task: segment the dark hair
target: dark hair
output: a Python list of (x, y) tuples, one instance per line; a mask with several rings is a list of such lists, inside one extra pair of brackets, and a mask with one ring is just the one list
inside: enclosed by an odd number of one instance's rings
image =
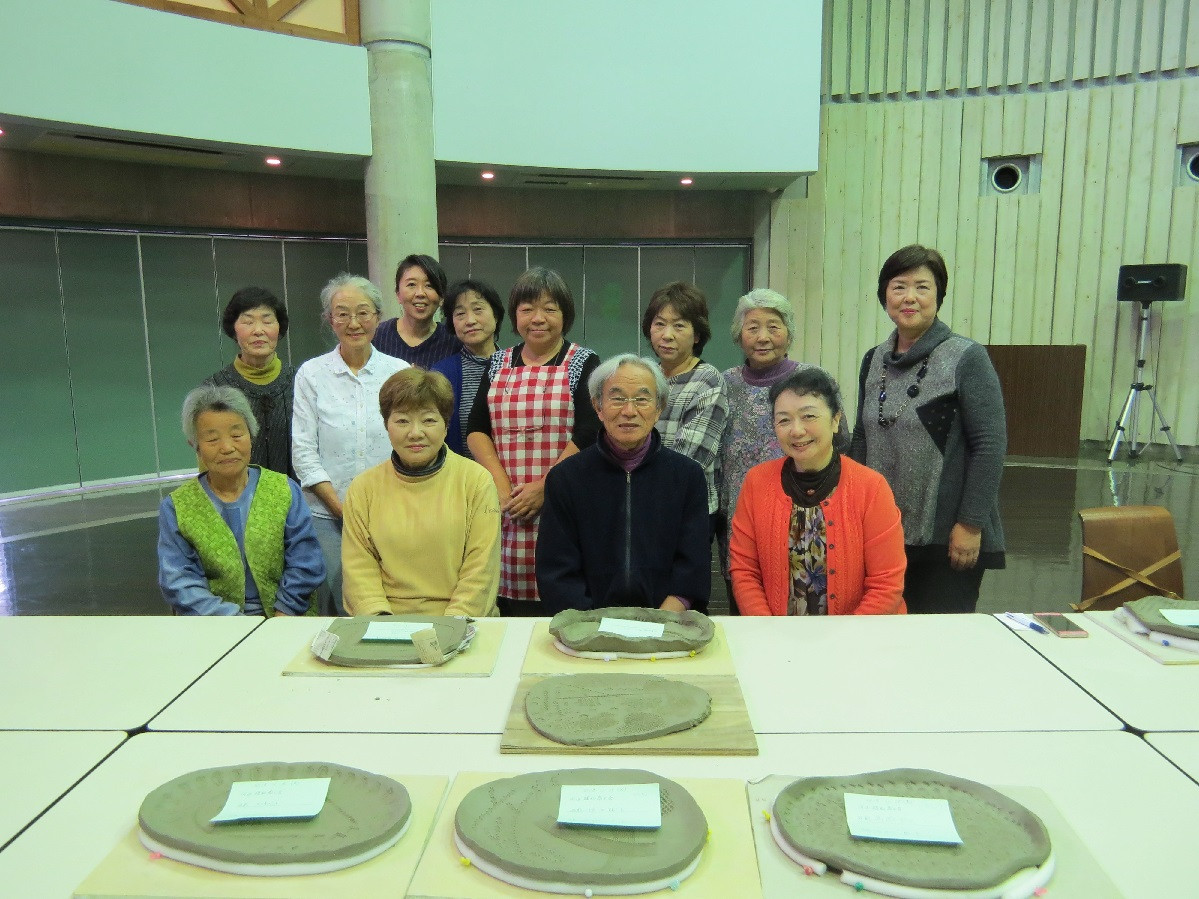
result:
[(411, 366), (390, 376), (381, 386), (379, 394), (380, 412), (385, 422), (395, 411), (412, 412), (425, 408), (435, 408), (446, 423), (450, 422), (454, 409), (454, 391), (447, 378), (439, 372), (432, 372), (416, 366)]
[(447, 276), (437, 260), (427, 254), (410, 254), (401, 260), (396, 270), (395, 281), (395, 290), (399, 291), (403, 273), (410, 268), (417, 267), (423, 271), (439, 298), (444, 297), (447, 285)]
[(497, 291), (492, 287), (484, 282), (473, 279), (463, 279), (450, 286), (443, 300), (442, 311), (446, 320), (452, 322), (452, 318), (459, 300), (468, 292), (474, 292), (483, 298), (491, 308), (495, 317), (497, 334), (504, 317), (504, 308)]
[(884, 262), (879, 274), (877, 294), (880, 304), (886, 309), (886, 287), (893, 278), (926, 265), (933, 275), (937, 291), (937, 308), (940, 309), (947, 292), (948, 278), (947, 266), (943, 257), (937, 250), (913, 243), (896, 251)]
[(272, 310), (279, 324), (279, 339), (285, 338), (288, 328), (288, 316), (286, 306), (271, 292), (261, 287), (251, 286), (236, 291), (226, 306), (222, 318), (222, 330), (231, 339), (236, 340), (234, 326), (239, 317), (247, 311), (264, 306)]
[(772, 410), (782, 392), (790, 391), (800, 396), (814, 395), (823, 398), (834, 416), (843, 411), (839, 398), (839, 386), (829, 373), (820, 367), (814, 366), (797, 370), (770, 387), (769, 400)]
[(515, 328), (516, 309), (520, 304), (535, 301), (544, 293), (560, 306), (563, 316), (563, 334), (568, 333), (575, 319), (575, 303), (570, 290), (562, 276), (556, 271), (542, 267), (532, 267), (518, 277), (511, 290), (507, 308)]
[(642, 332), (646, 339), (650, 339), (650, 330), (653, 321), (667, 305), (671, 306), (678, 316), (692, 325), (695, 335), (695, 355), (700, 355), (711, 337), (711, 333), (706, 296), (698, 286), (684, 281), (676, 281), (661, 287), (652, 294), (642, 319)]

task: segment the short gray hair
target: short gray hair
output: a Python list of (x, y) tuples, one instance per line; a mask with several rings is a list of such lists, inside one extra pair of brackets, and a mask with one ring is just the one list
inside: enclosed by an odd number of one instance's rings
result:
[(342, 271), (328, 282), (321, 291), (320, 299), (323, 318), (329, 319), (331, 309), (331, 303), (335, 294), (342, 289), (354, 288), (359, 290), (373, 303), (376, 313), (382, 313), (382, 296), (380, 290), (367, 278)]
[(669, 397), (669, 385), (657, 361), (631, 353), (624, 353), (611, 358), (601, 364), (593, 371), (588, 380), (589, 394), (594, 404), (602, 404), (604, 385), (622, 365), (632, 365), (650, 372), (654, 379), (659, 413), (664, 411)]
[(744, 318), (752, 309), (766, 309), (779, 315), (788, 332), (788, 346), (794, 337), (794, 313), (790, 302), (778, 292), (764, 288), (756, 288), (740, 298), (733, 316), (731, 331), (733, 343), (740, 344)]
[(205, 412), (230, 412), (240, 415), (245, 422), (252, 440), (257, 437), (259, 427), (249, 402), (245, 395), (235, 387), (205, 384), (190, 391), (185, 398), (182, 407), (182, 429), (188, 443), (195, 448), (197, 435), (196, 424), (199, 416)]

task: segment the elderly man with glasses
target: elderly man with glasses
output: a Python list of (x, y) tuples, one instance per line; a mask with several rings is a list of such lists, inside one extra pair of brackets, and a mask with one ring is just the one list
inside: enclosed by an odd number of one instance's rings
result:
[(563, 610), (629, 606), (706, 612), (711, 588), (707, 495), (704, 471), (697, 462), (663, 446), (654, 427), (668, 400), (668, 385), (657, 362), (624, 353), (600, 365), (588, 379), (590, 397), (604, 428), (597, 443), (553, 467), (547, 479), (536, 553), (538, 589), (547, 615)]

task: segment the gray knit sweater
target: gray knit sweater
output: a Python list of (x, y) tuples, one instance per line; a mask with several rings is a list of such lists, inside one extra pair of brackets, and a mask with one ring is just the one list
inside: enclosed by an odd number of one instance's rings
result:
[[(983, 345), (953, 333), (940, 319), (902, 356), (894, 357), (897, 331), (865, 355), (860, 369), (858, 413), (850, 456), (885, 475), (901, 511), (907, 547), (947, 546), (955, 522), (982, 528), (980, 563), (985, 568), (1003, 567), (1005, 545), (999, 510), (999, 489), (1006, 446), (1005, 410), (999, 380)], [(884, 364), (886, 368), (886, 398), (881, 411), (889, 426), (878, 424)], [(928, 364), (915, 399), (907, 395), (926, 359)]]

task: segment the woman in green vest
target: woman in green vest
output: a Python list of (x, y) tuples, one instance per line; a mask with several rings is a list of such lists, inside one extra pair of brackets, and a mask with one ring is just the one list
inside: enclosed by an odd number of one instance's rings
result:
[(203, 385), (190, 392), (183, 403), (182, 424), (187, 441), (196, 451), (202, 472), (164, 498), (159, 511), (159, 583), (164, 597), (178, 615), (313, 615), (312, 595), (325, 580), (325, 566), (308, 509), (297, 484), (282, 474), (250, 464), (252, 442), (259, 427), (245, 394), (230, 386)]

